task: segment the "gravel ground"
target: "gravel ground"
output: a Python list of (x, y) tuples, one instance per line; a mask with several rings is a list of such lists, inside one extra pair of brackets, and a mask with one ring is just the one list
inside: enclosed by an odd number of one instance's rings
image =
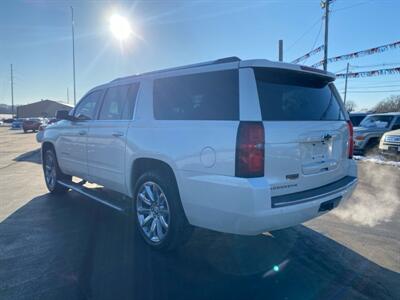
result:
[(351, 200), (345, 205), (317, 219), (295, 227), (252, 237), (235, 236), (197, 229), (187, 245), (174, 253), (162, 254), (149, 250), (141, 241), (133, 229), (129, 218), (108, 209), (74, 192), (61, 197), (55, 197), (47, 193), (43, 180), (38, 149), (34, 134), (25, 134), (0, 127), (0, 299), (226, 299), (400, 299), (400, 169), (389, 165), (381, 165), (366, 161), (359, 161), (359, 185)]

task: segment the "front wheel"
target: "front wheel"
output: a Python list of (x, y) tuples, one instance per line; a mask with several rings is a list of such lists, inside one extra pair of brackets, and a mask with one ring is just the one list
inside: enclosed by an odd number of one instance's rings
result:
[(175, 181), (167, 175), (156, 172), (146, 172), (137, 180), (133, 201), (134, 215), (136, 226), (145, 242), (153, 248), (160, 250), (172, 250), (182, 245), (189, 239), (192, 229), (188, 223), (181, 205), (178, 190)]
[(50, 193), (55, 194), (61, 194), (67, 192), (69, 189), (61, 185), (58, 181), (62, 179), (68, 179), (66, 175), (62, 174), (58, 166), (56, 155), (52, 149), (50, 149), (45, 151), (43, 162), (43, 166), (44, 174), (46, 185)]

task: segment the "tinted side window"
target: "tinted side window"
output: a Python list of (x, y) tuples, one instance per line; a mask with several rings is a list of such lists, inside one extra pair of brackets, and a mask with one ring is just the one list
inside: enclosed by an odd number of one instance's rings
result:
[(334, 86), (320, 76), (313, 75), (284, 70), (279, 70), (264, 68), (255, 68), (255, 73), (260, 106), (263, 120), (269, 120), (273, 121), (284, 120), (294, 121), (299, 120), (313, 121), (314, 120), (344, 120), (344, 115), (340, 106), (338, 96)]
[(400, 129), (400, 116), (398, 116), (392, 127), (392, 130), (395, 130)]
[(159, 79), (154, 81), (153, 102), (154, 115), (156, 119), (163, 120), (239, 120), (239, 98), (238, 75), (238, 70), (228, 70), (226, 71), (220, 71), (181, 76)]
[(107, 89), (102, 106), (99, 117), (100, 120), (128, 120), (132, 118), (133, 111), (137, 95), (139, 84), (133, 84), (129, 85), (124, 85), (112, 87)]
[(74, 115), (75, 117), (79, 117), (83, 119), (94, 119), (95, 117), (96, 111), (96, 107), (98, 103), (103, 92), (99, 90), (91, 93), (82, 99), (79, 103), (74, 111)]
[(350, 114), (350, 118), (352, 122), (353, 126), (358, 126), (365, 117), (366, 116), (351, 116)]

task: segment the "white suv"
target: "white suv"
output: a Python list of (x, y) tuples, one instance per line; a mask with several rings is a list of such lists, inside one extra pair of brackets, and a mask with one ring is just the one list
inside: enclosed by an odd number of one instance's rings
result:
[[(192, 225), (222, 232), (246, 235), (254, 235), (267, 231), (296, 225), (331, 210), (350, 196), (357, 183), (357, 169), (352, 157), (352, 125), (333, 83), (334, 75), (309, 67), (263, 60), (242, 60), (232, 57), (214, 61), (121, 78), (94, 88), (83, 97), (71, 113), (59, 112), (60, 121), (45, 130), (42, 145), (43, 165), (47, 187), (54, 194), (73, 189), (118, 210), (130, 211), (140, 233), (148, 244), (159, 249), (172, 249), (188, 238)], [(113, 191), (124, 200), (118, 201), (108, 193), (88, 188), (84, 185), (86, 181), (103, 186), (105, 191)], [(79, 177), (81, 182), (72, 181), (72, 176)]]

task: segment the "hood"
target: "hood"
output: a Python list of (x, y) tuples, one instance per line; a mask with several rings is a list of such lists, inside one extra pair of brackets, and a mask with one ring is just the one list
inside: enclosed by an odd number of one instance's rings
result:
[(385, 133), (385, 136), (391, 135), (392, 136), (400, 136), (400, 129), (395, 130), (391, 131)]
[(377, 133), (384, 132), (385, 132), (389, 129), (385, 128), (380, 128), (374, 127), (370, 128), (364, 127), (354, 127), (354, 129), (353, 129), (355, 134), (361, 134), (375, 132), (379, 132)]

